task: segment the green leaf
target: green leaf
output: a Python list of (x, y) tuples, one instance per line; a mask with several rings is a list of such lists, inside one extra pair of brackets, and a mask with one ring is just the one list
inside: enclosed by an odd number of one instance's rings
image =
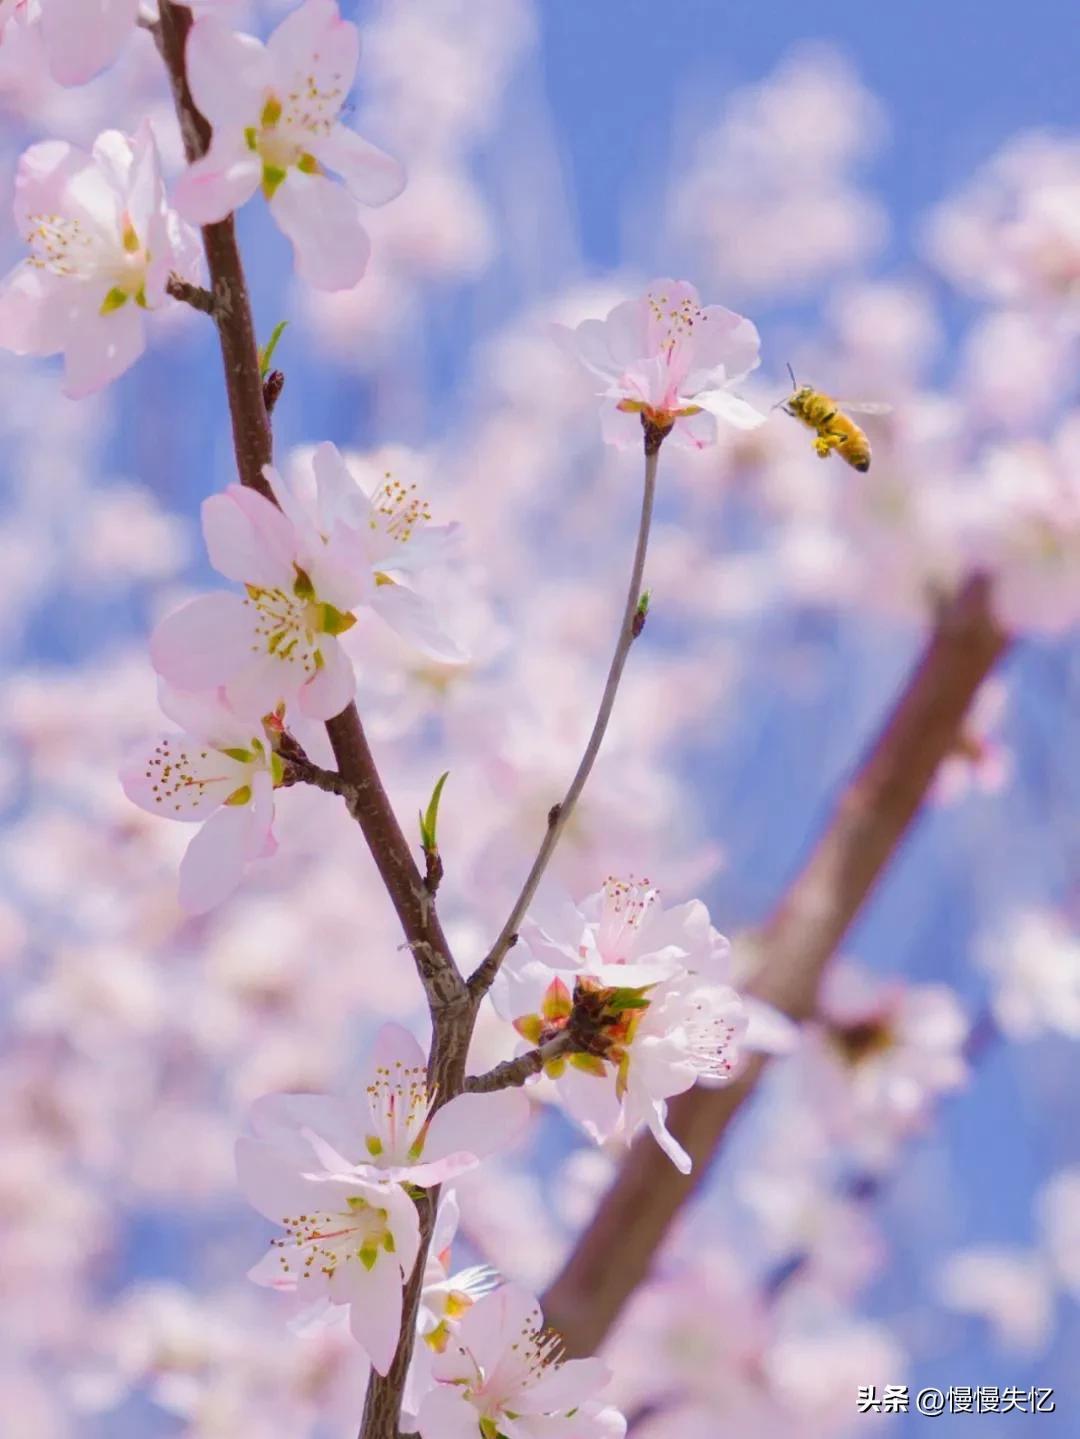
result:
[(606, 1002), (606, 1007), (610, 1012), (619, 1013), (629, 1010), (648, 1009), (650, 1002), (645, 990), (650, 987), (642, 988), (617, 988), (612, 991)]
[(440, 776), (434, 787), (426, 812), (420, 814), (419, 818), (422, 846), (425, 851), (437, 851), (437, 823), (439, 806), (443, 789), (449, 774), (448, 770)]
[(273, 356), (281, 337), (289, 322), (283, 319), (275, 326), (267, 343), (259, 352), (260, 377), (265, 380), (268, 375)]

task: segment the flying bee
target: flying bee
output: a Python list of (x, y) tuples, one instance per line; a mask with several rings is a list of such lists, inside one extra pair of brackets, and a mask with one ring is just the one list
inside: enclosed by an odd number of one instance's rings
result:
[(826, 458), (832, 450), (857, 471), (864, 473), (870, 469), (871, 449), (866, 433), (849, 417), (848, 411), (858, 414), (877, 415), (889, 413), (889, 405), (838, 401), (808, 385), (799, 386), (789, 364), (793, 393), (781, 404), (786, 412), (817, 433), (813, 446), (820, 457)]

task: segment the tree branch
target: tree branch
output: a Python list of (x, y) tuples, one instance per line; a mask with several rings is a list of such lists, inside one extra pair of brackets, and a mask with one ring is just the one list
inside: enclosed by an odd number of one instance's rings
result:
[[(381, 782), (355, 704), (326, 724), (350, 810), (360, 826), (411, 947), (425, 944), (449, 991), (463, 985), (430, 898)], [(263, 470), (272, 460), (272, 434), (265, 401), (254, 322), (232, 216), (202, 229), (224, 367), (238, 473), (241, 483), (274, 500)], [(205, 155), (210, 141), (210, 127), (195, 105), (187, 82), (184, 54), (192, 22), (191, 10), (167, 0), (161, 0), (159, 24), (155, 36), (170, 77), (176, 110), (189, 163)]]
[(552, 1039), (514, 1059), (502, 1062), (483, 1074), (467, 1076), (464, 1085), (465, 1091), (474, 1093), (489, 1092), (522, 1085), (539, 1073), (549, 1061), (567, 1053), (574, 1048), (574, 1036), (568, 1031), (564, 1031)]
[[(1009, 646), (991, 614), (988, 579), (975, 575), (942, 611), (936, 628), (884, 726), (852, 778), (841, 791), (822, 834), (757, 938), (760, 966), (749, 991), (799, 1021), (812, 1015), (823, 970), (908, 830), (940, 764), (955, 744), (961, 722), (978, 688)], [(704, 1180), (730, 1122), (752, 1092), (766, 1064), (761, 1056), (752, 1056), (738, 1081), (722, 1089), (695, 1088), (671, 1103), (669, 1127), (694, 1159), (693, 1174), (682, 1177), (647, 1135), (636, 1142), (543, 1302), (545, 1316), (564, 1337), (570, 1355), (590, 1354), (602, 1342), (632, 1292), (644, 1278), (678, 1211)]]
[(644, 611), (639, 618), (643, 578), (654, 504), (659, 448), (664, 436), (646, 425), (643, 417), (645, 433), (645, 467), (642, 501), (635, 552), (626, 602), (615, 648), (596, 719), (577, 770), (562, 801), (551, 808), (548, 817), (548, 826), (536, 857), (510, 913), (490, 951), (468, 980), (469, 990), (478, 999), (488, 992), (507, 952), (517, 939), (517, 932), (593, 767), (606, 733), (629, 651), (644, 622)]

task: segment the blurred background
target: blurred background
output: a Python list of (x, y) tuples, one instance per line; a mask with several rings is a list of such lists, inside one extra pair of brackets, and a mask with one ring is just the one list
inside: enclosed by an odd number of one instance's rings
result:
[[(808, 433), (783, 414), (698, 456), (665, 449), (648, 618), (601, 762), (558, 860), (556, 881), (579, 899), (612, 874), (648, 874), (671, 902), (698, 894), (733, 938), (766, 917), (919, 653), (940, 600), (975, 562), (994, 570), (1000, 618), (1017, 637), (917, 825), (851, 934), (802, 1048), (770, 1074), (610, 1347), (634, 1439), (754, 1432), (831, 1438), (882, 1426), (903, 1437), (931, 1420), (856, 1414), (859, 1385), (1054, 1387), (1056, 1415), (984, 1415), (979, 1434), (1074, 1433), (1080, 1405), (1080, 1143), (1075, 1117), (1080, 1019), (1078, 699), (1080, 592), (1080, 126), (1073, 5), (1057, 0), (1026, 6), (783, 7), (635, 0), (344, 0), (365, 44), (350, 124), (406, 161), (411, 181), (401, 200), (371, 215), (374, 261), (356, 292), (317, 295), (293, 282), (288, 247), (255, 203), (239, 219), (260, 334), (290, 321), (276, 358), (288, 378), (274, 421), (279, 462), (326, 438), (419, 486), (438, 521), (460, 520), (464, 538), (447, 611), (472, 660), (452, 669), (411, 654), (373, 619), (350, 632), (362, 712), (403, 822), (444, 769), (442, 909), (465, 965), (480, 956), (502, 918), (590, 726), (615, 630), (635, 520), (639, 460), (602, 447), (592, 386), (552, 345), (548, 325), (601, 314), (656, 275), (676, 275), (756, 321), (764, 357), (745, 394), (768, 409), (798, 380), (893, 409), (867, 425), (876, 458), (868, 477), (815, 457)], [(115, 780), (124, 755), (161, 726), (145, 638), (159, 615), (212, 580), (197, 531), (200, 499), (233, 479), (217, 342), (205, 318), (176, 308), (156, 318), (151, 354), (101, 397), (64, 400), (56, 366), (0, 356), (4, 698), (0, 711), (0, 958), (4, 1000), (3, 1238), (5, 1436), (334, 1436), (354, 1433), (364, 1378), (345, 1335), (296, 1338), (270, 1296), (246, 1282), (269, 1231), (233, 1192), (232, 1145), (251, 1100), (271, 1090), (345, 1090), (380, 1021), (423, 1022), (423, 1000), (359, 836), (329, 796), (289, 789), (278, 796), (280, 852), (211, 916), (186, 920), (175, 905), (176, 866), (190, 833), (135, 811)], [(543, 1287), (619, 1158), (592, 1148), (539, 1088), (528, 1142), (461, 1188), (461, 1259)], [(181, 157), (158, 58), (141, 31), (113, 69), (82, 90), (61, 90), (0, 51), (0, 181), (7, 196), (20, 150), (49, 135), (81, 143), (149, 114), (171, 173)], [(476, 1068), (511, 1054), (515, 1036), (490, 1015), (476, 1038)], [(261, 33), (289, 6), (268, 0), (234, 14)], [(868, 1054), (843, 1041), (858, 1024), (876, 1027)], [(15, 264), (21, 245), (6, 221), (3, 254)], [(935, 1434), (974, 1421), (944, 1413)]]

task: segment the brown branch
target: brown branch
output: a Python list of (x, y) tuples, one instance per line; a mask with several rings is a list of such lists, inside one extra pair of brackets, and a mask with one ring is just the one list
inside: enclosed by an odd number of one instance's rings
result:
[(580, 763), (563, 800), (552, 806), (548, 814), (547, 828), (530, 871), (492, 948), (468, 980), (470, 992), (479, 999), (488, 992), (507, 952), (516, 941), (518, 930), (588, 779), (604, 739), (630, 649), (643, 626), (642, 585), (654, 504), (659, 449), (666, 431), (659, 432), (643, 418), (645, 469), (638, 533), (627, 597), (616, 644), (596, 718)]
[[(263, 470), (272, 460), (272, 435), (263, 397), (254, 325), (233, 217), (202, 228), (202, 233), (211, 282), (240, 482), (272, 498)], [(168, 71), (185, 151), (189, 163), (203, 157), (210, 143), (211, 128), (195, 105), (187, 82), (184, 53), (192, 21), (192, 11), (169, 0), (163, 0), (155, 37)]]
[[(431, 901), (378, 774), (356, 707), (352, 705), (326, 725), (342, 782), (350, 787), (347, 797), (350, 813), (358, 821), (410, 945), (426, 945), (437, 966), (444, 971), (443, 995), (463, 986)], [(202, 229), (225, 374), (237, 467), (241, 482), (273, 500), (272, 492), (263, 472), (272, 460), (272, 435), (264, 394), (254, 322), (232, 216)], [(156, 38), (169, 75), (188, 162), (204, 156), (210, 142), (211, 128), (195, 106), (186, 77), (184, 52), (193, 17), (186, 7), (162, 0)]]
[(213, 316), (215, 312), (215, 300), (212, 292), (186, 280), (175, 274), (171, 274), (166, 283), (166, 291), (173, 298), (208, 316)]
[(575, 1039), (569, 1031), (564, 1031), (552, 1039), (514, 1059), (502, 1062), (483, 1074), (467, 1076), (464, 1086), (466, 1092), (489, 1092), (511, 1087), (519, 1087), (541, 1071), (546, 1063), (568, 1052), (574, 1047)]
[[(976, 575), (942, 611), (935, 630), (883, 728), (850, 781), (843, 787), (821, 836), (757, 938), (760, 967), (749, 991), (800, 1021), (812, 1014), (822, 973), (912, 823), (939, 765), (953, 747), (963, 718), (977, 690), (1009, 645), (990, 613), (988, 580)], [(643, 1280), (678, 1211), (705, 1178), (732, 1119), (753, 1090), (766, 1062), (754, 1055), (738, 1081), (723, 1089), (696, 1088), (672, 1102), (668, 1124), (695, 1162), (691, 1176), (682, 1176), (646, 1135), (634, 1144), (589, 1224), (543, 1300), (544, 1312), (572, 1355), (590, 1354), (602, 1342), (632, 1292)]]

